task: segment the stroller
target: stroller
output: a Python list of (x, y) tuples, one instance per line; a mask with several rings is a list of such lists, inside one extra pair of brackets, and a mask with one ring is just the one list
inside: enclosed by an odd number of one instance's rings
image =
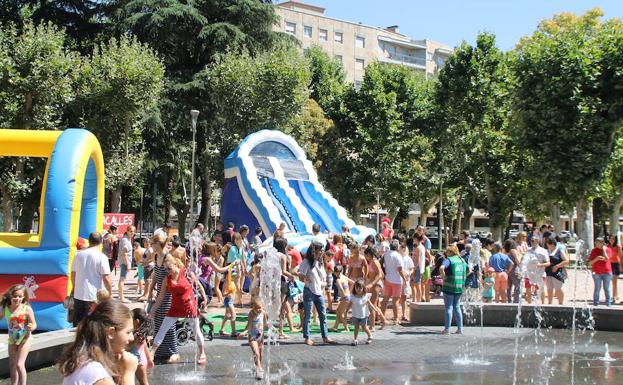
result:
[[(187, 345), (190, 340), (194, 341), (196, 337), (192, 326), (189, 320), (185, 318), (180, 318), (176, 323), (176, 329), (175, 333), (178, 345), (182, 346)], [(212, 341), (214, 337), (214, 324), (208, 320), (204, 315), (199, 315), (200, 324), (200, 328), (202, 332), (201, 338), (208, 341)]]
[(443, 279), (440, 274), (440, 270), (444, 259), (444, 254), (440, 252), (435, 255), (435, 262), (431, 274), (432, 281), (431, 290), (434, 294), (434, 295), (441, 296), (441, 293), (443, 285)]

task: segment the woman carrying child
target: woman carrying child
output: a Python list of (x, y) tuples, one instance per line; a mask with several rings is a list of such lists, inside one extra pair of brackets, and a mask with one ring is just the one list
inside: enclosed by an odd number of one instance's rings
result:
[(27, 372), (25, 366), (25, 362), (29, 352), (30, 346), (30, 333), (36, 329), (36, 323), (33, 311), (29, 304), (29, 300), (28, 293), (25, 286), (21, 284), (17, 284), (8, 288), (0, 301), (0, 319), (5, 318), (8, 326), (9, 364), (9, 368), (11, 384), (27, 385)]

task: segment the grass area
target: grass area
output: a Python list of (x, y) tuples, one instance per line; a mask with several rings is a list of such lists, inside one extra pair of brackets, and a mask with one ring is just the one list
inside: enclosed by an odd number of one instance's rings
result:
[[(224, 317), (223, 315), (213, 314), (208, 314), (207, 319), (214, 324), (214, 331), (215, 335), (221, 331), (221, 324)], [(246, 327), (248, 319), (247, 315), (237, 315), (236, 320), (236, 332), (241, 333)], [(335, 321), (335, 314), (327, 314), (327, 320), (328, 328), (332, 327)], [(313, 334), (320, 334), (320, 327), (312, 323), (310, 332)], [(231, 333), (231, 324), (229, 320), (224, 327), (226, 333)], [(298, 314), (293, 317), (296, 326), (300, 323), (299, 315)], [(291, 334), (290, 330), (286, 321), (284, 333)], [(341, 327), (339, 332), (330, 332), (331, 334), (344, 332)], [(297, 334), (301, 332), (296, 332), (292, 334)]]

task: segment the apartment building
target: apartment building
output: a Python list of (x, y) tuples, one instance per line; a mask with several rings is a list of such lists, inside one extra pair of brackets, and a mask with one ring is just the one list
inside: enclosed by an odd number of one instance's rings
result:
[(400, 33), (398, 26), (391, 26), (384, 28), (370, 26), (359, 23), (341, 20), (326, 16), (324, 8), (297, 1), (286, 1), (276, 5), (276, 11), (280, 18), (280, 24), (275, 26), (276, 30), (282, 31), (294, 35), (300, 42), (303, 50), (315, 45), (320, 46), (326, 52), (340, 61), (344, 67), (348, 80), (358, 86), (363, 78), (365, 66), (375, 61), (378, 61), (402, 65), (415, 69), (429, 76), (434, 76), (445, 63), (452, 51), (451, 47), (427, 39), (415, 40)]

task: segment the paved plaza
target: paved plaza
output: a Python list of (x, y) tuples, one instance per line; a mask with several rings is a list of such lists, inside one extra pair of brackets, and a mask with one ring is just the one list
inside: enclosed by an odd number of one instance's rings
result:
[[(466, 328), (464, 335), (440, 336), (438, 327), (409, 327), (393, 326), (386, 330), (375, 333), (373, 342), (369, 345), (350, 346), (350, 333), (334, 337), (340, 344), (336, 346), (320, 345), (309, 347), (303, 344), (301, 337), (294, 337), (286, 343), (271, 347), (271, 383), (280, 384), (448, 384), (452, 383), (475, 384), (509, 384), (530, 383), (541, 384), (598, 383), (619, 384), (623, 382), (623, 346), (620, 334), (605, 332), (578, 334), (575, 354), (570, 343), (571, 333), (567, 331), (522, 329), (518, 331), (508, 328)], [(183, 363), (171, 365), (157, 365), (150, 373), (150, 384), (259, 384), (254, 378), (250, 351), (245, 340), (217, 339), (207, 343), (208, 365), (197, 368), (194, 363), (195, 346), (190, 344), (181, 348)], [(29, 373), (29, 383), (41, 385), (60, 384), (61, 378), (54, 368), (45, 368)], [(606, 341), (615, 362), (601, 362)], [(0, 385), (8, 384), (8, 380), (1, 380)]]

